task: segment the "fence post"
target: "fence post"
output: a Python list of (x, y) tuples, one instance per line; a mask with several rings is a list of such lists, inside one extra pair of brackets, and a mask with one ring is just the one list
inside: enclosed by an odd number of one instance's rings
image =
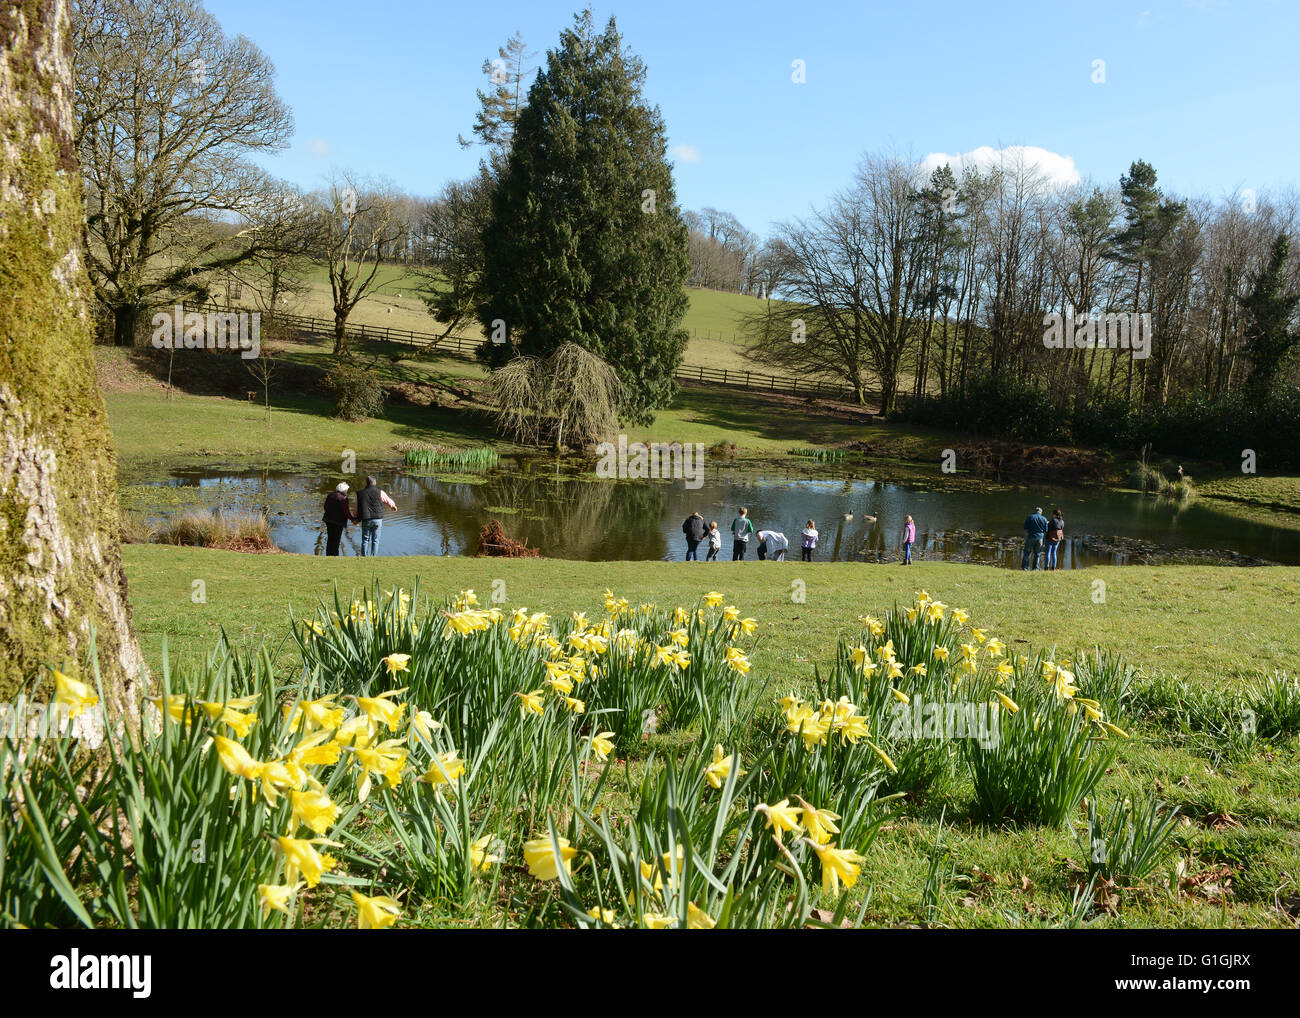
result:
[(750, 384), (750, 372), (746, 371), (746, 375), (745, 388), (748, 389)]

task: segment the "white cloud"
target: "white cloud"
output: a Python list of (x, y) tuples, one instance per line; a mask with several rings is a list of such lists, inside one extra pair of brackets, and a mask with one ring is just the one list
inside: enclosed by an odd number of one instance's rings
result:
[(1019, 165), (1036, 169), (1052, 187), (1065, 188), (1079, 183), (1082, 179), (1071, 156), (1058, 154), (1035, 146), (1010, 146), (1000, 149), (984, 146), (970, 152), (954, 155), (943, 153), (930, 153), (919, 162), (919, 169), (925, 177), (938, 168), (949, 163), (959, 180), (966, 167), (985, 171), (993, 167), (1002, 166), (1009, 170)]
[(1148, 9), (1140, 12), (1137, 21), (1137, 27), (1141, 28), (1147, 26), (1150, 22), (1152, 12)]
[(699, 151), (694, 145), (684, 144), (674, 146), (671, 150), (671, 154), (678, 162), (687, 163), (698, 163), (702, 160)]
[(318, 158), (327, 158), (334, 153), (333, 147), (323, 139), (319, 138), (312, 138), (305, 143), (306, 147), (310, 154)]

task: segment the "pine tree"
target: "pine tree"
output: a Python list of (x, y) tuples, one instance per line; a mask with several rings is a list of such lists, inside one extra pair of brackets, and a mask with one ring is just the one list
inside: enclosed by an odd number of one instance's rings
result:
[(1300, 293), (1287, 294), (1284, 269), (1289, 253), (1289, 243), (1286, 234), (1279, 234), (1272, 247), (1268, 264), (1259, 274), (1250, 294), (1241, 300), (1246, 316), (1244, 335), (1245, 348), (1252, 366), (1246, 385), (1247, 390), (1254, 398), (1263, 399), (1273, 392), (1277, 378), (1295, 347), (1300, 343), (1300, 330), (1291, 327), (1300, 299)]
[[(496, 151), (507, 151), (512, 143), (515, 127), (524, 99), (524, 80), (537, 68), (527, 66), (528, 61), (537, 53), (528, 50), (520, 33), (516, 31), (504, 46), (498, 47), (498, 58), (484, 60), (482, 72), (489, 77), (494, 87), (488, 93), (478, 89), (477, 94), (480, 105), (472, 131), (481, 143)], [(474, 142), (461, 137), (457, 139), (462, 147), (470, 147)]]
[[(1157, 186), (1156, 170), (1142, 159), (1131, 163), (1129, 174), (1121, 176), (1121, 200), (1124, 216), (1124, 227), (1112, 237), (1112, 249), (1117, 262), (1136, 267), (1131, 310), (1135, 313), (1151, 312), (1155, 303), (1154, 263), (1165, 255), (1167, 242), (1186, 213), (1186, 205), (1173, 199), (1165, 199)], [(1134, 361), (1131, 357), (1127, 360), (1126, 399), (1131, 398)], [(1147, 393), (1147, 399), (1159, 395), (1153, 391)], [(1148, 362), (1142, 361), (1143, 371)]]
[(484, 300), (478, 314), (490, 338), (480, 349), (480, 357), (496, 368), (518, 353), (544, 357), (568, 341), (599, 354), (617, 371), (625, 392), (620, 415), (630, 423), (648, 423), (675, 395), (674, 373), (682, 358), (688, 334), (679, 325), (689, 305), (684, 286), (689, 270), (686, 227), (676, 202), (662, 118), (640, 95), (646, 71), (639, 59), (625, 51), (613, 18), (602, 33), (593, 32), (591, 11), (585, 11), (564, 34), (529, 91), (503, 177), (494, 193), (492, 215), (484, 235)]

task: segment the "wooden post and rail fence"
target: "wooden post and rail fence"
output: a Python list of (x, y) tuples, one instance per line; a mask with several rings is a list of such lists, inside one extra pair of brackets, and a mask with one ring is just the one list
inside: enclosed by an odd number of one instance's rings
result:
[[(852, 387), (841, 382), (769, 374), (741, 369), (682, 364), (675, 373), (676, 381), (701, 385), (856, 402)], [(349, 323), (345, 328), (349, 341), (393, 343), (474, 359), (474, 350), (483, 342), (482, 338), (449, 335), (441, 338), (435, 333), (383, 326)], [(295, 314), (278, 312), (273, 314), (262, 312), (266, 316), (300, 333), (334, 339), (334, 321)], [(225, 313), (249, 310), (244, 308), (229, 308), (218, 305), (187, 302), (184, 310), (205, 313)]]

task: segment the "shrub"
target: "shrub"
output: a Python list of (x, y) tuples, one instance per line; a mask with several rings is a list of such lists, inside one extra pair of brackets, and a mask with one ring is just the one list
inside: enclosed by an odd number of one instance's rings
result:
[(387, 393), (378, 376), (371, 370), (349, 362), (340, 362), (321, 380), (321, 385), (334, 399), (336, 416), (348, 421), (361, 421), (382, 414)]
[(1138, 463), (1131, 470), (1128, 479), (1129, 485), (1136, 490), (1145, 493), (1158, 493), (1169, 484), (1158, 469), (1145, 463)]
[(167, 544), (245, 551), (270, 551), (276, 548), (270, 537), (270, 526), (265, 514), (241, 511), (224, 512), (220, 508), (206, 512), (189, 512), (172, 519), (157, 530), (157, 541)]
[(521, 541), (508, 536), (501, 521), (494, 519), (482, 527), (479, 536), (477, 556), (506, 557), (537, 557), (540, 553), (538, 548), (528, 546), (526, 541)]
[(151, 542), (157, 534), (158, 528), (143, 513), (133, 510), (123, 510), (120, 514), (120, 527), (122, 543), (142, 544)]

